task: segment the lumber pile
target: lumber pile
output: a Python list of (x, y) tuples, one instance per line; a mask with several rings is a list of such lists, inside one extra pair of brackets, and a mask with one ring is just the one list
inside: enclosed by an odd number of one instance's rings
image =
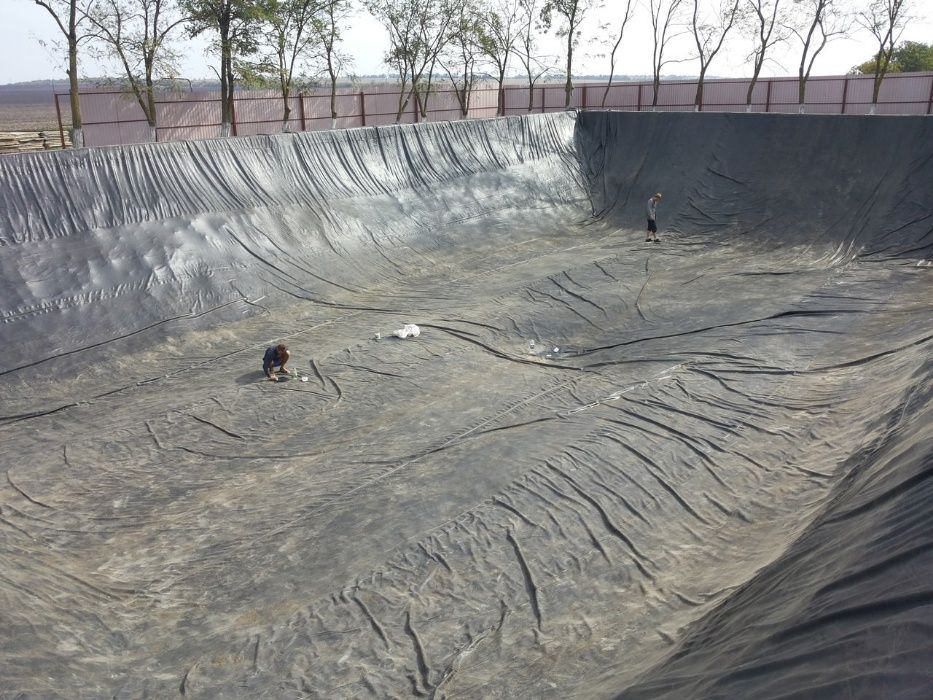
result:
[[(0, 154), (61, 149), (62, 145), (60, 136), (58, 131), (48, 130), (49, 131), (11, 132), (0, 132)], [(65, 138), (65, 147), (71, 147), (70, 138), (66, 131)]]

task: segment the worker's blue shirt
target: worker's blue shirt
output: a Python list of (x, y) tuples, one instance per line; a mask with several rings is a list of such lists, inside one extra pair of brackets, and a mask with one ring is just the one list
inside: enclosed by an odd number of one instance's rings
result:
[(263, 360), (263, 370), (267, 375), (272, 371), (275, 366), (281, 366), (282, 362), (279, 352), (276, 346), (270, 346), (265, 352)]
[(649, 220), (656, 220), (656, 210), (657, 204), (653, 196), (648, 200), (646, 213)]

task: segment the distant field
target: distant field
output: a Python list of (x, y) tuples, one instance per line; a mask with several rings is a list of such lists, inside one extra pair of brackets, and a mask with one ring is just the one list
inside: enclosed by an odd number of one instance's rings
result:
[[(0, 131), (34, 131), (59, 129), (54, 104), (45, 105), (39, 104), (0, 104)], [(63, 118), (66, 122), (66, 129), (70, 116), (66, 107), (63, 111)]]
[[(53, 96), (55, 92), (67, 92), (67, 85), (59, 83), (52, 84), (43, 82), (39, 83), (12, 85), (0, 85), (0, 131), (33, 131), (58, 129), (58, 125)], [(61, 101), (62, 117), (67, 126), (70, 122), (70, 113), (67, 97)]]

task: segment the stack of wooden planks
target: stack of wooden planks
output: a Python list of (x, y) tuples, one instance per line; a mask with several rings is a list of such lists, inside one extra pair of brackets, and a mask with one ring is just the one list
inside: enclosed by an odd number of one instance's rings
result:
[[(61, 138), (58, 131), (50, 131), (8, 132), (0, 132), (0, 154), (58, 149), (62, 148)], [(65, 133), (65, 147), (71, 147), (69, 135)]]

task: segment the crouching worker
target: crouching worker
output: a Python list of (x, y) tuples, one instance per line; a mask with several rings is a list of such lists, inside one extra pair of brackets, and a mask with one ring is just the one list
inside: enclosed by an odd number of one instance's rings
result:
[(290, 357), (290, 354), (285, 344), (280, 344), (276, 346), (271, 346), (266, 350), (263, 360), (263, 370), (267, 378), (271, 381), (277, 381), (276, 368), (285, 374), (289, 374), (286, 364)]

